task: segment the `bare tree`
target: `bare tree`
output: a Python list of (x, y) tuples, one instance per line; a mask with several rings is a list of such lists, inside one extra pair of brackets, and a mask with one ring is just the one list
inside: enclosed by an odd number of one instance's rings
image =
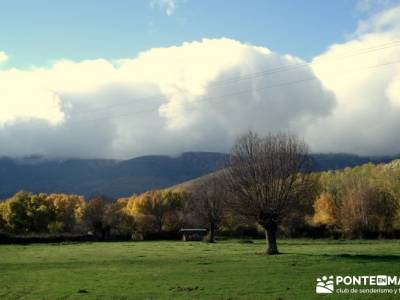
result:
[(353, 185), (346, 188), (339, 210), (341, 226), (345, 234), (349, 234), (352, 238), (363, 238), (368, 237), (368, 235), (381, 233), (390, 231), (397, 212), (397, 203), (390, 193), (380, 189), (363, 180), (359, 179), (360, 180)]
[(218, 229), (223, 218), (225, 205), (226, 193), (221, 183), (222, 183), (219, 174), (213, 174), (206, 179), (197, 184), (192, 193), (192, 206), (196, 215), (199, 217), (202, 222), (207, 223), (210, 231), (208, 240), (211, 244), (215, 242), (215, 233)]
[(232, 208), (238, 213), (253, 219), (259, 223), (265, 230), (267, 243), (267, 254), (278, 254), (276, 236), (279, 223), (289, 214), (299, 196), (308, 186), (308, 176), (306, 171), (310, 165), (307, 145), (294, 135), (286, 134), (271, 134), (265, 137), (260, 137), (254, 133), (250, 132), (237, 140), (232, 150), (227, 168), (225, 169), (224, 176), (227, 186), (233, 195)]

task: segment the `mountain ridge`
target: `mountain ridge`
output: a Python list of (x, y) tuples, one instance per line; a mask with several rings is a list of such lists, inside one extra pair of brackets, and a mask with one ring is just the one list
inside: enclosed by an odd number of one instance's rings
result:
[[(8, 198), (20, 190), (26, 190), (34, 192), (59, 193), (70, 193), (81, 194), (88, 198), (94, 195), (102, 195), (113, 198), (125, 197), (151, 189), (170, 187), (189, 180), (206, 175), (223, 167), (226, 161), (227, 154), (215, 152), (187, 152), (177, 156), (153, 155), (138, 157), (126, 160), (102, 159), (58, 158), (47, 158), (43, 156), (33, 156), (22, 158), (0, 157), (0, 199)], [(397, 157), (391, 156), (362, 156), (340, 153), (330, 153), (326, 154), (318, 153), (312, 155), (314, 162), (314, 171), (341, 169), (345, 167), (350, 167), (370, 162), (376, 163), (389, 162)]]

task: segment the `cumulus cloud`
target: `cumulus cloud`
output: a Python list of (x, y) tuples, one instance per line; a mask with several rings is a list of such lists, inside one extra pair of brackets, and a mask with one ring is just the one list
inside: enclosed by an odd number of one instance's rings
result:
[(153, 7), (157, 7), (162, 10), (164, 10), (167, 15), (170, 16), (173, 14), (176, 8), (177, 4), (177, 0), (150, 0), (150, 6)]
[[(363, 154), (395, 154), (400, 153), (400, 137), (398, 133), (400, 129), (400, 35), (400, 7), (396, 7), (380, 13), (361, 23), (353, 39), (342, 44), (336, 44), (332, 46), (324, 53), (313, 60), (312, 68), (324, 85), (335, 93), (337, 104), (331, 115), (318, 121), (308, 129), (307, 137), (315, 149), (323, 151), (332, 151), (351, 152)], [(367, 69), (361, 66), (381, 66)], [(360, 51), (360, 49), (375, 49), (370, 51)], [(358, 51), (358, 55), (347, 55)]]
[(8, 60), (8, 56), (5, 52), (1, 51), (0, 52), (0, 64)]
[(360, 21), (357, 29), (354, 37), (359, 39), (363, 37), (361, 36), (365, 34), (368, 35), (374, 35), (381, 34), (393, 36), (399, 33), (400, 25), (399, 17), (400, 11), (400, 4), (390, 9), (384, 10), (371, 16), (369, 19)]
[(348, 152), (362, 154), (391, 154), (400, 153), (400, 27), (400, 7), (393, 7), (370, 17), (360, 23), (351, 40), (333, 45), (309, 64), (294, 55), (282, 55), (265, 48), (242, 43), (231, 39), (206, 39), (173, 47), (152, 49), (141, 53), (136, 57), (116, 60), (58, 61), (48, 68), (0, 70), (0, 155), (17, 156), (35, 154), (57, 156), (126, 158), (150, 154), (175, 154), (185, 151), (227, 151), (237, 136), (251, 129), (263, 134), (273, 131), (291, 131), (304, 137), (314, 152)]
[[(46, 69), (8, 70), (0, 72), (0, 128), (1, 154), (12, 155), (42, 154), (54, 156), (105, 157), (125, 158), (154, 153), (171, 154), (195, 150), (224, 151), (228, 150), (236, 136), (251, 129), (263, 133), (276, 130), (288, 130), (302, 134), (309, 125), (330, 114), (335, 105), (335, 97), (316, 80), (301, 84), (295, 84), (298, 79), (314, 77), (313, 71), (309, 67), (295, 68), (305, 62), (294, 56), (277, 54), (266, 48), (252, 46), (229, 39), (205, 39), (198, 42), (186, 43), (177, 47), (152, 49), (139, 54), (136, 58), (109, 61), (100, 59), (79, 62), (61, 61)], [(266, 72), (264, 71), (289, 68), (283, 72)]]

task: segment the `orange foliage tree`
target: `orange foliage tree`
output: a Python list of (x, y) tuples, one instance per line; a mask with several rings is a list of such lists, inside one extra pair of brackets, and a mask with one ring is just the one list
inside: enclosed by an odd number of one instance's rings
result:
[(319, 225), (334, 225), (337, 223), (337, 219), (338, 209), (331, 196), (329, 193), (322, 193), (316, 200), (313, 205), (314, 210), (314, 214), (312, 219), (312, 223)]

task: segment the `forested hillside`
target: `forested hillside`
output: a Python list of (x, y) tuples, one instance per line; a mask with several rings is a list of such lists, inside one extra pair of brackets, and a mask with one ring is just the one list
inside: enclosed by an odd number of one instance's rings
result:
[[(111, 198), (123, 197), (153, 189), (168, 187), (205, 175), (218, 169), (224, 165), (227, 154), (207, 152), (189, 152), (176, 157), (162, 156), (147, 156), (126, 160), (88, 159), (48, 159), (44, 157), (31, 157), (22, 159), (0, 158), (0, 200), (9, 197), (21, 190), (26, 190), (38, 193), (42, 192), (51, 193), (64, 193), (77, 194), (89, 197), (96, 195), (101, 195)], [(378, 163), (391, 161), (392, 157), (365, 157), (348, 154), (313, 154), (314, 170), (332, 170), (355, 166), (370, 162)]]
[(166, 187), (207, 174), (223, 166), (225, 159), (225, 154), (202, 152), (185, 153), (177, 157), (159, 156), (146, 156), (123, 161), (100, 159), (76, 159), (50, 160), (39, 157), (35, 157), (17, 160), (8, 158), (0, 158), (0, 199), (9, 197), (21, 190), (36, 192), (77, 194), (89, 197), (96, 195), (103, 195), (110, 198), (116, 198), (130, 195), (152, 189)]
[[(223, 204), (218, 209), (218, 229), (220, 233), (237, 235), (260, 234), (260, 228), (253, 219), (246, 219), (235, 213), (230, 202), (234, 197), (221, 186), (216, 186), (213, 178), (219, 177), (222, 172), (216, 172), (210, 175), (168, 189), (148, 191), (144, 193), (123, 198), (111, 202), (101, 197), (85, 198), (78, 195), (19, 192), (4, 202), (0, 202), (0, 231), (12, 234), (86, 234), (89, 230), (102, 239), (112, 236), (139, 239), (155, 237), (165, 237), (172, 233), (174, 238), (180, 228), (198, 226), (210, 227), (205, 216), (210, 207), (197, 205), (212, 196)], [(332, 171), (315, 172), (311, 174), (307, 190), (301, 192), (290, 212), (283, 218), (279, 228), (283, 237), (340, 237), (361, 238), (398, 237), (400, 233), (400, 159), (387, 164), (374, 164), (370, 163), (355, 167)]]

